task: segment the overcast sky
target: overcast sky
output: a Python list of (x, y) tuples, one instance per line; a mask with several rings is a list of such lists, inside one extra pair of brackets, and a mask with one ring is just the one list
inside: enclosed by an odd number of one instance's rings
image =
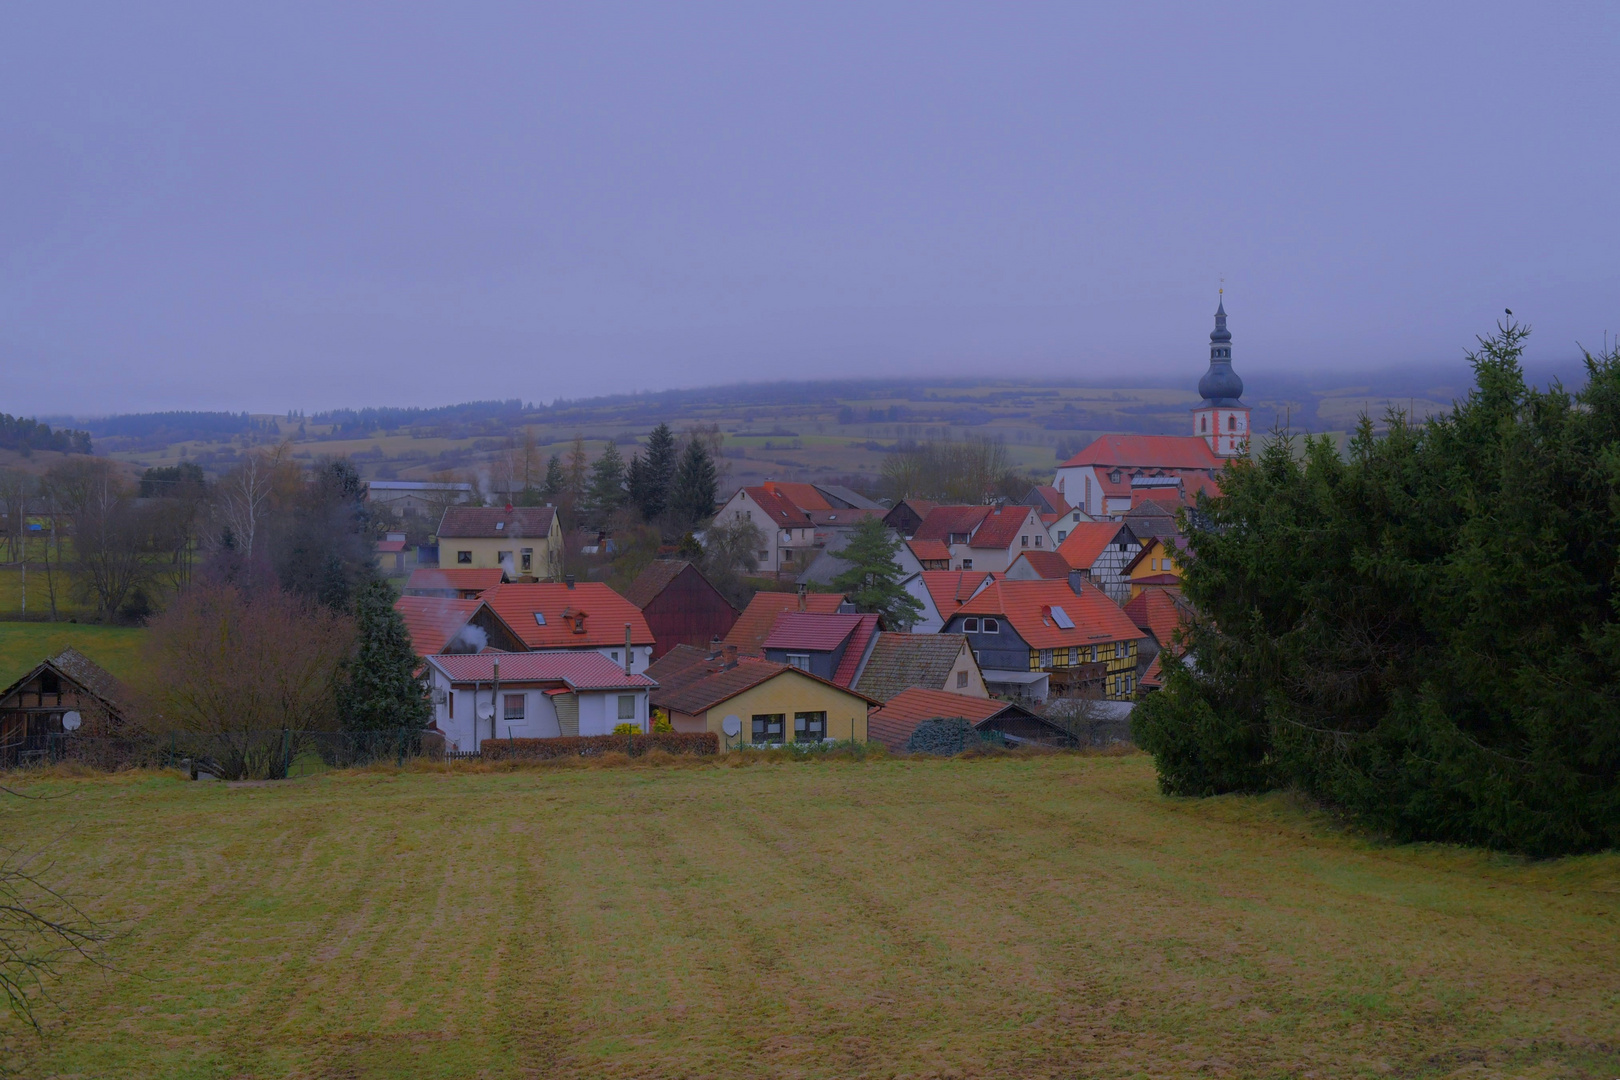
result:
[(1239, 373), (1451, 361), (1508, 306), (1536, 327), (1534, 356), (1556, 361), (1620, 328), (1620, 4), (1191, 5), (879, 4), (329, 4), (75, 4), (7, 5), (0, 33), (0, 411), (60, 413), (187, 408), (271, 409), (569, 396), (747, 380), (886, 374), (1107, 377), (1202, 372), (1216, 290), (1224, 273)]

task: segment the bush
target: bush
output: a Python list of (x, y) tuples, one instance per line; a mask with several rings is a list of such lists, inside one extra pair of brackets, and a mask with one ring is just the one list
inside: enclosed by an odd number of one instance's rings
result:
[(481, 742), (481, 756), (486, 760), (543, 760), (572, 757), (592, 757), (614, 752), (640, 757), (655, 749), (666, 753), (706, 756), (718, 754), (718, 737), (713, 733), (689, 733), (669, 732), (646, 735), (641, 733), (548, 738), (486, 739)]
[(968, 721), (961, 717), (932, 719), (921, 722), (907, 740), (906, 751), (912, 753), (927, 753), (945, 756), (952, 756), (979, 742), (979, 735)]

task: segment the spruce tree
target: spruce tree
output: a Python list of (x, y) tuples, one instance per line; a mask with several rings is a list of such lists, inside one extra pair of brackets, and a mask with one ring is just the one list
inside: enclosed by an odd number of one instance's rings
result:
[(418, 663), (405, 623), (393, 605), (392, 588), (383, 580), (373, 579), (360, 586), (355, 601), (358, 652), (350, 666), (348, 683), (344, 691), (343, 723), (347, 730), (418, 729), (426, 727), (432, 718), (424, 682), (415, 675)]
[(639, 455), (632, 465), (631, 496), (646, 521), (654, 522), (668, 510), (677, 465), (678, 451), (675, 435), (667, 423), (661, 423), (650, 432), (644, 455)]
[(834, 587), (847, 593), (859, 612), (877, 613), (888, 627), (907, 630), (923, 617), (923, 606), (919, 600), (905, 591), (901, 583), (901, 570), (895, 558), (899, 541), (878, 516), (869, 516), (857, 526), (847, 545), (837, 556), (853, 564), (833, 581)]
[(555, 504), (567, 485), (567, 478), (559, 455), (553, 454), (547, 463), (545, 477), (542, 489), (542, 495), (545, 502)]
[(718, 496), (718, 483), (715, 465), (703, 440), (692, 437), (688, 442), (677, 469), (670, 507), (683, 527), (696, 528), (713, 517)]
[(610, 441), (604, 451), (591, 468), (591, 477), (587, 493), (588, 516), (600, 527), (623, 505), (626, 498), (625, 483), (625, 463), (615, 444)]

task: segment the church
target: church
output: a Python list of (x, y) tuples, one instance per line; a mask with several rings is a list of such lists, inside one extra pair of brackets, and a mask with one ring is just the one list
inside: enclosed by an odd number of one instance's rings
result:
[(1209, 367), (1197, 385), (1202, 400), (1192, 411), (1192, 436), (1103, 435), (1059, 466), (1053, 483), (1069, 504), (1098, 519), (1117, 518), (1146, 500), (1191, 504), (1199, 492), (1218, 493), (1216, 478), (1228, 459), (1247, 455), (1250, 432), (1250, 410), (1242, 401), (1243, 383), (1232, 367), (1231, 337), (1222, 298), (1215, 315), (1215, 328), (1211, 333)]

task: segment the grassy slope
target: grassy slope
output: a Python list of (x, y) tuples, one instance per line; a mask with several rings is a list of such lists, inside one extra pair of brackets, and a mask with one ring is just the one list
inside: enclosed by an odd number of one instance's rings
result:
[(40, 661), (71, 645), (120, 678), (130, 678), (138, 664), (144, 629), (81, 624), (0, 622), (0, 687), (7, 685), (30, 670)]
[(237, 789), (149, 776), (30, 783), (63, 799), (0, 804), (8, 838), (52, 851), (54, 876), (125, 933), (110, 950), (117, 971), (75, 970), (41, 1047), (24, 1036), (23, 1074), (115, 1077), (998, 1076), (1450, 1076), (1610, 1077), (1620, 1073), (1620, 858), (1608, 856), (1538, 865), (1435, 847), (1381, 848), (1337, 834), (1281, 799), (1169, 800), (1156, 795), (1146, 757), (1042, 759), (435, 774), (351, 774)]

